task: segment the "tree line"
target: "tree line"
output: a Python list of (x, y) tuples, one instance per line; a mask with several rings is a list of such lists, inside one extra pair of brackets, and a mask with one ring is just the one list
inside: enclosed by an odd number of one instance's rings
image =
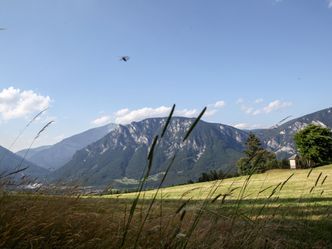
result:
[[(209, 172), (205, 172), (199, 177), (198, 182), (210, 181), (232, 177), (239, 175), (248, 175), (258, 173), (262, 173), (268, 170), (273, 169), (290, 168), (288, 157), (278, 161), (275, 153), (267, 150), (263, 147), (258, 137), (252, 133), (250, 133), (245, 144), (244, 156), (238, 160), (236, 164), (237, 168), (237, 174), (233, 174), (225, 173), (221, 170), (210, 170)], [(294, 136), (294, 141), (296, 149), (300, 157), (298, 164), (303, 168), (314, 167), (327, 164), (332, 163), (332, 131), (328, 128), (313, 124), (311, 124), (297, 132)]]

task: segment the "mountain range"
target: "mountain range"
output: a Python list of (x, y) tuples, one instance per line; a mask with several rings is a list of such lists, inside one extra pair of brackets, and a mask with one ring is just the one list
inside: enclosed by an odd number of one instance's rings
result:
[[(155, 135), (159, 134), (165, 123), (166, 118), (151, 118), (126, 125), (116, 125), (112, 124), (87, 131), (66, 139), (50, 147), (38, 148), (29, 152), (27, 159), (42, 167), (55, 169), (48, 176), (48, 181), (97, 186), (103, 186), (110, 185), (116, 188), (130, 188), (136, 186), (147, 164), (147, 154)], [(182, 142), (183, 137), (194, 119), (179, 117), (173, 117), (164, 137), (157, 142), (151, 174), (148, 180), (148, 185), (152, 187), (156, 185), (165, 172), (166, 168), (176, 153), (176, 158), (164, 185), (185, 183), (189, 180), (196, 180), (204, 172), (215, 169), (231, 173), (236, 171), (235, 163), (241, 157), (245, 142), (250, 132), (256, 134), (267, 149), (276, 153), (279, 158), (286, 158), (297, 152), (292, 138), (298, 130), (312, 123), (332, 128), (332, 107), (284, 123), (269, 129), (259, 129), (250, 131), (237, 129), (227, 125), (200, 121), (186, 142)], [(26, 153), (22, 150), (20, 156)]]
[(270, 129), (265, 129), (253, 130), (252, 132), (256, 134), (261, 140), (265, 147), (272, 151), (276, 153), (279, 158), (284, 158), (296, 153), (296, 150), (293, 138), (296, 132), (309, 124), (316, 124), (321, 126), (326, 127), (332, 128), (332, 108), (328, 108), (323, 110), (306, 115), (289, 121), (281, 125), (274, 127)]
[[(167, 185), (183, 183), (189, 180), (195, 180), (204, 172), (215, 169), (230, 173), (236, 172), (235, 162), (241, 157), (245, 142), (250, 131), (256, 134), (267, 149), (276, 153), (279, 158), (287, 158), (296, 152), (293, 137), (295, 132), (309, 124), (313, 123), (332, 128), (332, 109), (328, 108), (287, 122), (269, 129), (263, 129), (248, 131), (240, 130), (230, 126), (200, 121), (186, 143), (180, 142), (193, 119), (177, 117), (173, 118), (166, 135), (162, 141), (158, 144), (149, 182), (151, 186), (157, 183), (164, 173), (167, 166), (173, 155), (177, 152), (176, 160), (165, 184)], [(115, 187), (126, 187), (137, 184), (145, 167), (148, 148), (152, 142), (154, 135), (159, 134), (165, 122), (165, 118), (151, 118), (138, 122), (134, 122), (125, 126), (120, 126), (101, 139), (79, 151), (75, 154), (71, 161), (52, 174), (53, 179), (87, 185), (103, 185), (110, 184)]]
[[(111, 184), (112, 186), (119, 187), (127, 185), (135, 184), (141, 177), (147, 162), (146, 158), (150, 144), (152, 143), (154, 136), (160, 132), (166, 122), (166, 118), (151, 118), (138, 122), (134, 122), (125, 126), (121, 125), (101, 139), (79, 151), (75, 154), (71, 161), (53, 173), (52, 177), (57, 180), (72, 182), (77, 184), (92, 185), (96, 184), (101, 185)], [(159, 179), (164, 173), (173, 155), (177, 154), (174, 164), (167, 180), (166, 184), (177, 184), (185, 182), (191, 179), (195, 179), (203, 172), (212, 169), (220, 168), (225, 171), (235, 172), (233, 166), (242, 153), (244, 143), (247, 137), (247, 132), (242, 131), (230, 126), (210, 123), (200, 121), (187, 141), (183, 144), (182, 140), (194, 119), (178, 117), (174, 117), (171, 121), (165, 136), (158, 144), (155, 153), (149, 184), (152, 186), (157, 183)]]
[(61, 167), (65, 164), (70, 161), (74, 154), (79, 150), (100, 139), (110, 132), (112, 130), (118, 126), (114, 124), (109, 124), (104, 126), (103, 126), (87, 130), (87, 131), (74, 135), (63, 140), (53, 145), (49, 146), (44, 146), (31, 149), (28, 152), (27, 149), (19, 151), (15, 154), (24, 157), (31, 162), (43, 168), (53, 171)]
[(13, 175), (17, 178), (25, 175), (39, 178), (40, 180), (47, 176), (49, 174), (48, 170), (40, 167), (24, 159), (18, 155), (17, 155), (5, 148), (1, 146), (0, 147), (0, 178), (16, 171), (20, 169), (26, 168), (27, 169), (23, 171)]

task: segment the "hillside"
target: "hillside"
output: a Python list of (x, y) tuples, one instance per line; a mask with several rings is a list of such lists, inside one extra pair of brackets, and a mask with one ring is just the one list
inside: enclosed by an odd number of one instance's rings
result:
[[(256, 174), (251, 177), (246, 188), (244, 195), (245, 199), (265, 199), (270, 196), (272, 191), (279, 185), (276, 192), (276, 196), (280, 198), (310, 198), (314, 197), (325, 198), (332, 198), (332, 180), (328, 180), (332, 178), (332, 165), (331, 165), (314, 168), (308, 177), (310, 169), (292, 170), (285, 169), (271, 170), (261, 174)], [(217, 189), (211, 198), (220, 194), (223, 195), (229, 193), (231, 189), (235, 189), (231, 194), (227, 196), (228, 201), (238, 199), (240, 191), (244, 185), (248, 176), (240, 176), (242, 177), (229, 178), (224, 180), (190, 184), (164, 188), (162, 190), (163, 198), (175, 200), (182, 199), (200, 200), (205, 199), (212, 189), (217, 187)], [(125, 194), (105, 196), (105, 198), (110, 197), (123, 198), (125, 199), (136, 198), (136, 193), (128, 193), (130, 194)], [(146, 199), (152, 198), (156, 190), (154, 190), (143, 192)], [(291, 177), (280, 191), (280, 188), (282, 183), (286, 181), (290, 177)], [(315, 185), (318, 178), (317, 186), (310, 192), (313, 186)], [(267, 189), (261, 193), (259, 192), (265, 189)]]
[(268, 129), (263, 129), (253, 130), (252, 132), (256, 134), (261, 140), (264, 145), (269, 149), (277, 154), (279, 158), (283, 158), (288, 157), (296, 152), (293, 137), (298, 130), (305, 127), (309, 124), (317, 124), (326, 127), (332, 128), (332, 108), (328, 108), (294, 119), (289, 121), (274, 128)]
[[(112, 186), (130, 188), (135, 187), (142, 174), (143, 170), (146, 165), (146, 157), (149, 145), (152, 143), (154, 136), (159, 133), (165, 122), (165, 118), (153, 118), (138, 122), (134, 122), (128, 125), (119, 127), (100, 140), (93, 144), (76, 153), (71, 161), (61, 168), (52, 174), (53, 180), (60, 180), (88, 185), (107, 185), (112, 184)], [(221, 169), (227, 172), (235, 172), (234, 165), (237, 159), (241, 156), (244, 143), (247, 137), (247, 133), (232, 127), (225, 125), (209, 123), (200, 121), (188, 140), (184, 143), (181, 142), (184, 136), (194, 119), (176, 117), (172, 119), (168, 131), (157, 147), (149, 185), (152, 186), (156, 185), (161, 177), (175, 152), (177, 152), (176, 160), (170, 173), (171, 176), (166, 183), (166, 185), (184, 183), (189, 180), (198, 178), (202, 172), (212, 169)]]
[[(26, 159), (41, 167), (52, 171), (57, 169), (61, 167), (68, 162), (77, 151), (102, 138), (103, 137), (117, 126), (114, 124), (110, 124), (100, 127), (91, 129), (81, 133), (74, 135), (63, 140), (51, 146), (44, 146), (29, 150)], [(17, 155), (24, 156), (27, 150), (23, 150), (16, 153)]]
[[(116, 188), (133, 188), (137, 185), (146, 164), (146, 157), (149, 146), (152, 142), (154, 137), (158, 133), (165, 122), (165, 118), (151, 118), (138, 122), (134, 122), (128, 125), (120, 126), (96, 142), (77, 152), (69, 162), (50, 176), (52, 180), (68, 182), (86, 185), (105, 186), (110, 184)], [(177, 157), (166, 183), (168, 185), (184, 183), (190, 180), (197, 180), (201, 173), (214, 169), (232, 173), (236, 172), (235, 162), (241, 157), (245, 142), (249, 131), (243, 131), (227, 125), (200, 121), (186, 144), (182, 144), (181, 140), (193, 119), (176, 117), (172, 121), (166, 136), (158, 146), (148, 186), (152, 187), (156, 185), (164, 173), (165, 169), (173, 155), (177, 150)], [(307, 125), (313, 123), (332, 128), (332, 107), (287, 122), (275, 128), (255, 130), (251, 131), (259, 137), (266, 148), (276, 153), (279, 158), (287, 158), (296, 152), (293, 137), (296, 132)]]
[(26, 160), (22, 161), (22, 157), (19, 156), (13, 153), (5, 148), (1, 146), (0, 147), (0, 175), (5, 175), (18, 169), (22, 169), (23, 168), (28, 167), (27, 169), (20, 173), (15, 175), (15, 177), (20, 177), (24, 175), (25, 175), (29, 176), (33, 178), (37, 177), (41, 179), (45, 177), (49, 172), (48, 170), (40, 167)]

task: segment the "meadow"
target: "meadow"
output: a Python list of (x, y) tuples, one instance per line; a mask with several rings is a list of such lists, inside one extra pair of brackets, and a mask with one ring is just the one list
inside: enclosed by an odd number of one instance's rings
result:
[(332, 220), (331, 216), (332, 194), (332, 165), (312, 169), (294, 170), (272, 170), (262, 174), (232, 178), (210, 182), (190, 184), (140, 192), (137, 199), (138, 193), (118, 194), (98, 196), (83, 196), (71, 194), (58, 196), (52, 196), (41, 193), (17, 194), (1, 191), (0, 206), (0, 248), (332, 248)]

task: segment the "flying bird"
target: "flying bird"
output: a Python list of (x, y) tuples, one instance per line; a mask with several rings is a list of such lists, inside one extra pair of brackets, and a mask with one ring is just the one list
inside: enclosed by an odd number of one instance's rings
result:
[(121, 56), (120, 59), (122, 61), (126, 62), (131, 58), (128, 56)]

